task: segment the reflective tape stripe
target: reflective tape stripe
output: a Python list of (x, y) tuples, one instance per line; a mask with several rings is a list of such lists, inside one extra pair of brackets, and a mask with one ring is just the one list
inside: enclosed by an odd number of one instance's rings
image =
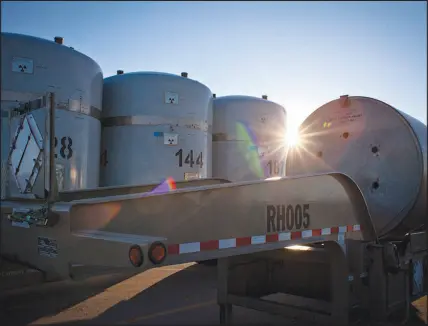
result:
[(266, 236), (264, 235), (262, 236), (255, 236), (251, 237), (251, 244), (254, 245), (258, 244), (262, 244), (266, 243)]
[(283, 233), (279, 233), (278, 237), (278, 241), (286, 241), (291, 240), (291, 233), (287, 232), (281, 232)]
[(331, 228), (325, 228), (321, 229), (321, 235), (330, 235), (331, 233)]
[(181, 244), (180, 247), (180, 253), (190, 253), (197, 252), (201, 251), (201, 247), (200, 242), (194, 242), (196, 243), (191, 243)]
[(168, 255), (193, 253), (197, 252), (233, 248), (254, 245), (259, 245), (267, 243), (272, 243), (293, 240), (314, 238), (325, 235), (338, 234), (338, 242), (343, 244), (344, 237), (344, 233), (357, 232), (361, 230), (360, 225), (352, 225), (348, 226), (343, 226), (318, 229), (289, 232), (285, 232), (255, 236), (236, 238), (187, 243), (181, 244), (172, 244), (168, 246)]
[(233, 248), (236, 247), (236, 239), (226, 239), (222, 240), (219, 240), (219, 249)]

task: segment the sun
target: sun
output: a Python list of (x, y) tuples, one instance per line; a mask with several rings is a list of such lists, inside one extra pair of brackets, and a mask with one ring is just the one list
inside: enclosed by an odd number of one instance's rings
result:
[(286, 133), (286, 141), (288, 145), (288, 146), (293, 147), (297, 146), (299, 143), (299, 135), (298, 128), (288, 128), (287, 132)]

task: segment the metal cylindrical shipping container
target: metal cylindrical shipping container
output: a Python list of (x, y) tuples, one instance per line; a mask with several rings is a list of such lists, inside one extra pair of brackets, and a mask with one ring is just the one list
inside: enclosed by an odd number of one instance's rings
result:
[(273, 177), (284, 176), (284, 172), (286, 153), (286, 110), (281, 106), (268, 100), (267, 97), (259, 98), (247, 96), (226, 96), (215, 98), (213, 102), (213, 177), (227, 179), (231, 181), (244, 181), (261, 179)]
[[(1, 95), (2, 127), (11, 123), (7, 120), (8, 112), (16, 107), (19, 102), (31, 101), (50, 92), (54, 92), (56, 101), (56, 166), (59, 182), (59, 190), (73, 190), (97, 187), (99, 182), (99, 162), (101, 135), (101, 126), (100, 119), (102, 104), (103, 75), (100, 66), (93, 60), (87, 56), (63, 44), (63, 38), (57, 37), (53, 41), (25, 35), (9, 33), (1, 33)], [(6, 160), (16, 126), (11, 125), (2, 136), (2, 145), (6, 144), (6, 149), (2, 153), (2, 161)], [(35, 111), (33, 116), (39, 129), (43, 129), (42, 115)]]
[(212, 94), (208, 87), (190, 78), (184, 73), (180, 76), (165, 73), (145, 72), (125, 73), (121, 72), (104, 80), (102, 148), (101, 186), (108, 186), (147, 184), (156, 183), (167, 177), (171, 177), (177, 181), (211, 177), (212, 170), (211, 166), (212, 140), (211, 128), (212, 124)]
[(311, 114), (300, 126), (300, 144), (289, 153), (287, 160), (287, 175), (296, 175), (338, 171), (349, 175), (359, 186), (367, 202), (378, 235), (401, 234), (420, 227), (426, 220), (427, 127), (423, 123), (379, 100), (365, 97), (350, 97), (344, 96), (322, 106)]

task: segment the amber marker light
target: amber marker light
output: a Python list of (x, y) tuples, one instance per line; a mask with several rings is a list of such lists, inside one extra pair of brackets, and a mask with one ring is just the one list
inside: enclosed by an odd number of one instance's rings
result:
[(131, 262), (134, 267), (140, 267), (143, 263), (143, 255), (142, 251), (140, 247), (136, 245), (135, 245), (131, 247), (129, 251), (129, 258)]
[(155, 242), (150, 246), (148, 254), (150, 261), (154, 264), (160, 264), (165, 260), (167, 251), (166, 252), (166, 248), (164, 244), (160, 242)]

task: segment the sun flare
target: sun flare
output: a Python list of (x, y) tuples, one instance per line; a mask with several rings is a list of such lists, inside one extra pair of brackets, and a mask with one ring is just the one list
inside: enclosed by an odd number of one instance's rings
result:
[(298, 145), (299, 143), (299, 134), (298, 129), (293, 129), (289, 128), (287, 131), (286, 136), (286, 140), (288, 144), (290, 147), (294, 147)]

